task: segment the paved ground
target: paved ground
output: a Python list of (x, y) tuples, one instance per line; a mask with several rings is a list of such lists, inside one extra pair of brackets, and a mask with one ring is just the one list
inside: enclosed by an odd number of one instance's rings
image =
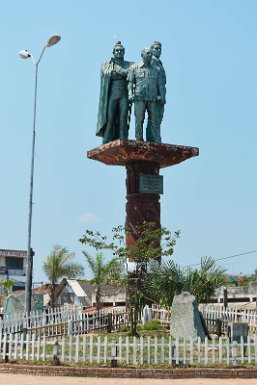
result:
[(0, 373), (0, 385), (71, 385), (140, 385), (209, 385), (257, 385), (257, 379), (207, 379), (203, 378), (199, 379), (137, 379), (107, 378), (74, 377), (56, 377), (13, 374), (8, 374)]

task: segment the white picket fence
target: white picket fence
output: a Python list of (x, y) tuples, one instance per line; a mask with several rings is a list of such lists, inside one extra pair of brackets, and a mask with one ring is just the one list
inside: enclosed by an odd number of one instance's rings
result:
[(61, 306), (63, 307), (53, 309), (49, 308), (43, 311), (31, 311), (29, 315), (21, 312), (15, 312), (12, 314), (4, 315), (4, 320), (1, 322), (0, 320), (0, 329), (4, 327), (7, 332), (17, 331), (23, 328), (27, 328), (28, 325), (32, 328), (48, 325), (52, 325), (60, 323), (66, 322), (71, 319), (78, 319), (83, 312), (81, 306)]
[(256, 311), (251, 309), (247, 309), (243, 310), (241, 309), (228, 307), (226, 308), (220, 306), (208, 304), (206, 305), (201, 305), (199, 306), (199, 310), (203, 312), (203, 314), (207, 314), (214, 317), (214, 318), (223, 319), (225, 316), (229, 321), (238, 322), (247, 322), (245, 323), (256, 325), (257, 319)]
[(199, 305), (199, 309), (202, 313), (205, 319), (213, 320), (218, 319), (222, 321), (226, 321), (227, 323), (236, 322), (234, 323), (241, 322), (248, 324), (249, 333), (256, 335), (257, 329), (257, 318), (256, 311), (251, 309), (246, 309), (244, 310), (236, 308), (226, 308), (207, 304), (209, 305)]
[(107, 327), (107, 325), (111, 323), (113, 328), (115, 329), (121, 324), (127, 323), (128, 317), (124, 310), (114, 308), (91, 312), (83, 312), (81, 307), (66, 307), (51, 309), (41, 312), (31, 312), (30, 316), (25, 315), (20, 313), (11, 315), (5, 317), (4, 321), (0, 319), (0, 333), (17, 333), (25, 331), (30, 331), (30, 334), (53, 336), (53, 335), (72, 334), (80, 334), (87, 333), (92, 330), (99, 330)]
[[(128, 314), (123, 310), (114, 308), (105, 310), (101, 310), (98, 312), (85, 313), (80, 306), (64, 306), (53, 310), (51, 309), (41, 312), (31, 312), (30, 317), (17, 313), (5, 317), (4, 321), (0, 320), (0, 333), (16, 333), (24, 331), (30, 331), (30, 334), (53, 336), (53, 335), (72, 334), (80, 334), (87, 333), (91, 330), (98, 330), (107, 327), (108, 319), (108, 314), (112, 314), (112, 322), (115, 330), (119, 325), (128, 323)], [(257, 318), (255, 310), (243, 310), (236, 308), (224, 308), (216, 305), (200, 305), (198, 310), (202, 311), (204, 318), (225, 320), (229, 322), (247, 322), (251, 333), (255, 334), (257, 330)], [(157, 305), (152, 305), (151, 314), (151, 319), (158, 320), (161, 324), (166, 326), (170, 325), (170, 311), (164, 309)]]
[(58, 356), (61, 363), (69, 362), (82, 363), (86, 365), (95, 364), (109, 364), (111, 360), (117, 360), (118, 365), (154, 366), (156, 365), (181, 366), (186, 365), (190, 366), (195, 365), (199, 366), (220, 365), (235, 366), (239, 364), (257, 364), (257, 339), (251, 340), (249, 337), (245, 343), (242, 338), (240, 343), (234, 342), (230, 343), (229, 339), (214, 339), (209, 342), (207, 338), (202, 342), (199, 337), (197, 340), (189, 339), (176, 339), (174, 340), (170, 337), (143, 337), (139, 338), (133, 337), (120, 337), (116, 339), (100, 336), (81, 336), (71, 337), (63, 336), (58, 340), (50, 340), (45, 337), (38, 338), (34, 335), (20, 335), (4, 334), (0, 339), (0, 359), (32, 362), (52, 360), (54, 356)]
[[(255, 310), (249, 309), (244, 310), (236, 308), (226, 308), (219, 306), (211, 304), (204, 305), (200, 303), (199, 309), (203, 314), (204, 318), (208, 316), (209, 318), (214, 319), (226, 320), (230, 322), (244, 322), (248, 323), (250, 330), (255, 331), (257, 328), (257, 315)], [(159, 320), (161, 324), (166, 325), (170, 325), (170, 313), (167, 309), (162, 308), (158, 305), (152, 305), (152, 319)]]

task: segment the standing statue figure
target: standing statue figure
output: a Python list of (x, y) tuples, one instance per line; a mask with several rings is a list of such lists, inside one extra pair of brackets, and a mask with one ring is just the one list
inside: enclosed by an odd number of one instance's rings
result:
[[(165, 100), (166, 92), (166, 74), (162, 63), (160, 59), (160, 58), (162, 51), (162, 46), (160, 42), (158, 41), (154, 41), (151, 46), (152, 55), (152, 60), (151, 65), (159, 69), (162, 83), (164, 88), (164, 98)], [(160, 125), (161, 123), (163, 118), (164, 110), (164, 103), (160, 103), (159, 113), (160, 115), (159, 117), (160, 121)]]
[(113, 48), (113, 58), (108, 62), (103, 63), (101, 67), (100, 96), (99, 102), (98, 119), (96, 135), (103, 137), (103, 144), (107, 143), (116, 139), (127, 140), (128, 136), (129, 121), (128, 117), (129, 107), (127, 85), (127, 80), (128, 70), (132, 63), (124, 60), (125, 49), (119, 40)]
[(161, 143), (160, 128), (160, 109), (165, 103), (165, 86), (162, 79), (160, 71), (157, 67), (151, 65), (152, 57), (152, 52), (150, 48), (144, 48), (141, 52), (142, 62), (133, 66), (129, 72), (128, 79), (128, 92), (129, 100), (134, 102), (135, 126), (135, 132), (136, 140), (143, 141), (143, 126), (146, 110), (148, 113), (148, 122), (146, 132), (146, 141)]

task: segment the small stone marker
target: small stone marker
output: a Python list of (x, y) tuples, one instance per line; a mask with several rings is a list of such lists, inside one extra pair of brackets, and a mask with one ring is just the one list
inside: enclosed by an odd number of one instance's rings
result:
[(238, 322), (231, 322), (229, 325), (229, 334), (230, 340), (231, 342), (235, 341), (238, 343), (242, 342), (241, 341), (241, 336), (242, 336), (245, 343), (247, 341), (248, 331), (248, 323)]
[(180, 294), (175, 296), (173, 302), (171, 309), (171, 333), (172, 337), (177, 338), (177, 337), (188, 338), (193, 337), (195, 340), (199, 335), (202, 340), (206, 337), (203, 329), (197, 304), (195, 297), (188, 292), (183, 292)]
[(143, 308), (141, 320), (143, 325), (146, 323), (144, 322), (150, 322), (152, 319), (152, 308), (151, 308), (147, 305), (146, 304), (144, 308)]

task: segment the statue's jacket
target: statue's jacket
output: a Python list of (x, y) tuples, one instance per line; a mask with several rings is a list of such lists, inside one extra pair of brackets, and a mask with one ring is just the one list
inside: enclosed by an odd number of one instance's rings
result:
[[(98, 119), (97, 126), (96, 135), (103, 137), (104, 135), (105, 127), (107, 122), (108, 102), (110, 93), (111, 83), (111, 76), (113, 69), (114, 62), (113, 59), (108, 62), (103, 63), (101, 67), (100, 86), (100, 92), (98, 112)], [(134, 63), (126, 61), (122, 61), (121, 67), (127, 70)]]
[(134, 65), (129, 72), (128, 78), (129, 84), (129, 91), (130, 97), (133, 96), (135, 101), (143, 100), (146, 101), (157, 101), (159, 96), (165, 101), (165, 86), (160, 69), (156, 66), (149, 64), (140, 63)]

